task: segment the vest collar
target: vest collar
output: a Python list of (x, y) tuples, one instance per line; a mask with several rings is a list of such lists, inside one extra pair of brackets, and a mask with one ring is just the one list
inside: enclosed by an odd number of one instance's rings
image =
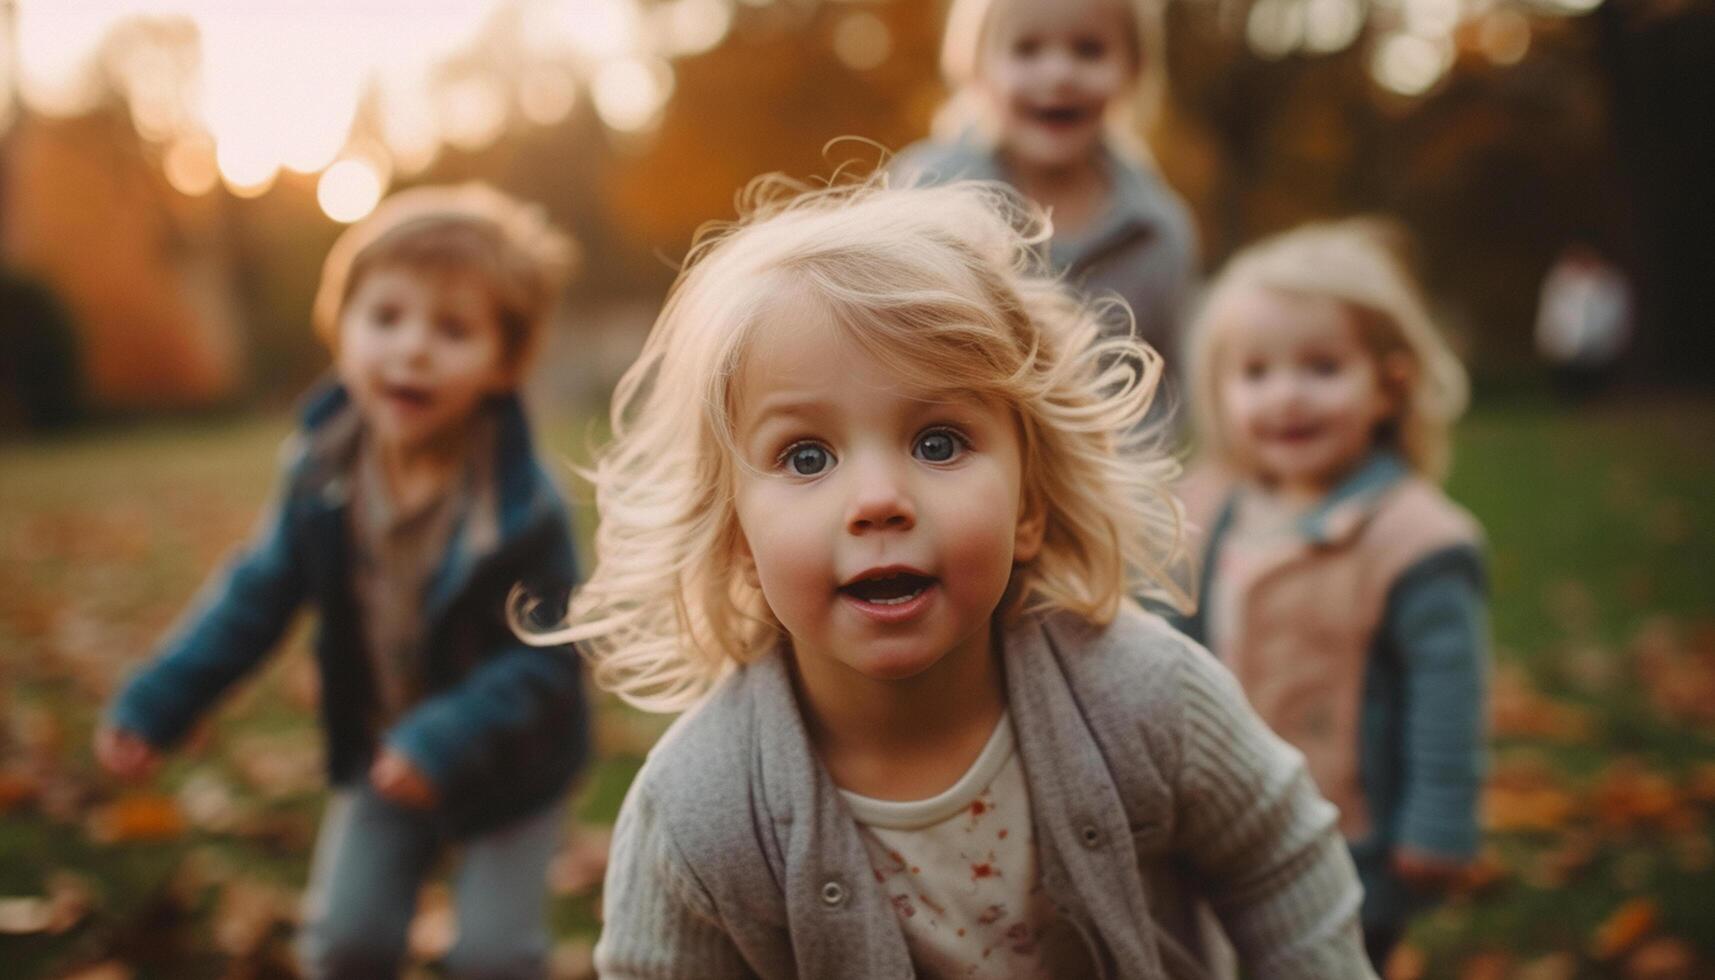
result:
[(1315, 507), (1298, 520), (1299, 530), (1307, 542), (1318, 547), (1333, 546), (1349, 540), (1372, 517), (1386, 493), (1410, 473), (1409, 469), (1398, 454), (1390, 450), (1375, 450)]

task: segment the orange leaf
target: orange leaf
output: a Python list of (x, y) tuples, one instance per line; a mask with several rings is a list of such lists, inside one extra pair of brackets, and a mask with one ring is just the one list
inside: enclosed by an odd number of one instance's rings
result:
[(1489, 951), (1480, 953), (1466, 960), (1462, 965), (1458, 974), (1460, 980), (1505, 980), (1511, 972), (1513, 963), (1512, 959), (1507, 953)]
[(1658, 918), (1658, 907), (1654, 901), (1644, 898), (1635, 898), (1624, 903), (1611, 914), (1598, 928), (1591, 942), (1591, 954), (1597, 958), (1605, 960), (1616, 958), (1635, 946), (1654, 928)]
[(37, 781), (22, 772), (6, 770), (0, 772), (0, 813), (8, 812), (31, 801), (36, 797), (39, 787)]
[(1495, 831), (1554, 831), (1564, 826), (1576, 810), (1576, 801), (1570, 793), (1554, 787), (1524, 788), (1490, 787), (1483, 795), (1483, 816), (1485, 828)]
[(1684, 941), (1670, 937), (1661, 937), (1650, 941), (1639, 948), (1627, 961), (1625, 975), (1629, 980), (1687, 980), (1694, 975), (1695, 959), (1693, 951)]
[(116, 843), (132, 841), (157, 841), (177, 838), (185, 832), (187, 824), (178, 804), (169, 796), (138, 794), (124, 797), (96, 811), (90, 820), (89, 833), (93, 839), (107, 843)]
[(1383, 971), (1384, 980), (1422, 980), (1427, 971), (1427, 959), (1422, 951), (1407, 941), (1396, 946), (1388, 958)]

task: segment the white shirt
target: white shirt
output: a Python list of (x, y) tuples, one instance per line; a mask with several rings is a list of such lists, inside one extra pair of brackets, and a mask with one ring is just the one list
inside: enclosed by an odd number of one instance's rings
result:
[(1000, 978), (1077, 976), (1088, 972), (1087, 952), (1077, 934), (1060, 920), (1040, 883), (1028, 792), (1008, 715), (1004, 715), (971, 768), (944, 792), (927, 799), (903, 802), (879, 800), (841, 791), (858, 824), (876, 880), (897, 913), (915, 966), (923, 976), (935, 978)]

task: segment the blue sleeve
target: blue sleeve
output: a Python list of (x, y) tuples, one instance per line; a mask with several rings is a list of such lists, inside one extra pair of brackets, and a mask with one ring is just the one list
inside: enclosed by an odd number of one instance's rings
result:
[[(388, 745), (407, 756), (436, 786), (445, 788), (487, 754), (498, 739), (530, 731), (545, 724), (572, 721), (580, 759), (587, 755), (588, 733), (581, 664), (576, 650), (568, 646), (538, 647), (524, 643), (503, 623), (496, 628), (500, 639), (492, 653), (456, 685), (416, 706), (385, 736)], [(533, 617), (546, 626), (558, 617), (575, 576), (575, 560), (568, 528), (558, 521), (545, 546), (531, 566), (526, 587), (545, 604)]]
[(1454, 547), (1428, 556), (1403, 574), (1390, 595), (1385, 632), (1402, 665), (1404, 686), (1403, 757), (1405, 768), (1399, 844), (1452, 859), (1474, 856), (1478, 845), (1477, 809), (1484, 754), (1485, 696), (1488, 661), (1488, 625), (1480, 558), (1473, 547)]
[(286, 502), (277, 500), (264, 515), (259, 534), (223, 571), (212, 578), (162, 646), (158, 656), (133, 675), (111, 707), (108, 720), (117, 727), (136, 734), (155, 747), (165, 747), (179, 741), (219, 696), (274, 649), (307, 594), (305, 571), (297, 551)]

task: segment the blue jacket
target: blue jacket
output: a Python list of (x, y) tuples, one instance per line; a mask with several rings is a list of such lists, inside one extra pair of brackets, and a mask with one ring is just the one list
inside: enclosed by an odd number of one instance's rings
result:
[(390, 731), (376, 732), (374, 681), (349, 580), (349, 468), (320, 450), (318, 437), (351, 408), (345, 389), (331, 383), (312, 392), (303, 410), (303, 432), (286, 465), (279, 494), (256, 539), (210, 584), (152, 661), (131, 678), (111, 708), (111, 723), (163, 748), (179, 741), (226, 689), (257, 666), (276, 646), (302, 604), (312, 603), (321, 615), (316, 648), (330, 781), (336, 785), (361, 781), (381, 740), (410, 758), (440, 790), (439, 817), (454, 837), (482, 833), (536, 810), (563, 794), (588, 757), (588, 722), (580, 663), (571, 649), (526, 646), (510, 630), (505, 613), (507, 595), (517, 582), (546, 599), (544, 617), (557, 613), (577, 574), (567, 509), (534, 455), (526, 421), (516, 396), (495, 399), (484, 409), (495, 413), (494, 499), (499, 513), (479, 515), (491, 531), (486, 547), (469, 530), (478, 517), (467, 512), (426, 588), (422, 698)]

